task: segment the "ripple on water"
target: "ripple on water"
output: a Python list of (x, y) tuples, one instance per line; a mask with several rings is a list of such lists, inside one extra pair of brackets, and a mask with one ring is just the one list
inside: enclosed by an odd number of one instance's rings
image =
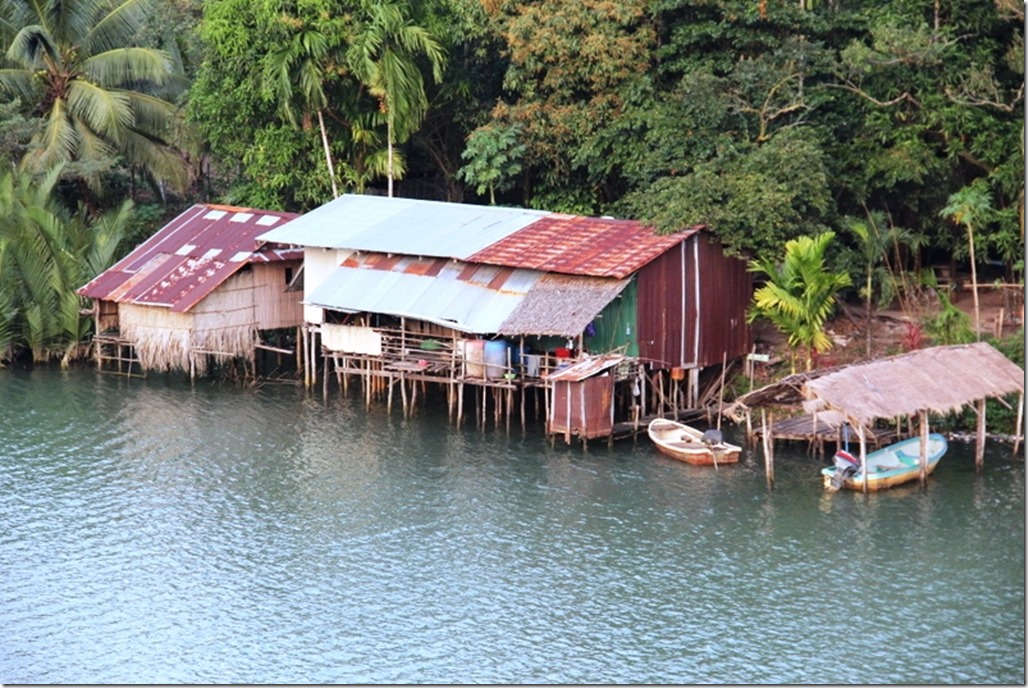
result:
[(595, 448), (552, 446), (538, 435), (461, 429), (426, 411), (408, 420), (348, 399), (317, 403), (291, 388), (253, 390), (43, 372), (0, 375), (2, 453), (0, 484), (0, 679), (6, 682), (294, 683), (299, 682), (723, 683), (1024, 682), (1024, 464), (990, 454), (984, 476), (967, 469), (970, 454), (955, 446), (928, 489), (823, 496), (816, 474), (818, 463), (800, 451), (778, 458), (775, 489), (768, 490), (759, 460), (713, 470), (683, 465), (658, 455), (645, 441)]

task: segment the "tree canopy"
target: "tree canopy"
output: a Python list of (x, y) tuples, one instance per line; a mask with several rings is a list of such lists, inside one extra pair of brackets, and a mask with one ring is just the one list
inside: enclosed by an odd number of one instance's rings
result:
[[(87, 181), (93, 188), (59, 183), (48, 186), (72, 214), (83, 201), (94, 218), (131, 197), (150, 220), (200, 200), (304, 212), (343, 192), (396, 194), (642, 219), (664, 233), (701, 223), (732, 253), (750, 260), (780, 262), (790, 240), (833, 232), (833, 259), (856, 266), (851, 273), (869, 296), (881, 250), (851, 228), (872, 221), (880, 235), (894, 237), (886, 268), (894, 275), (942, 262), (1001, 263), (1006, 280), (1024, 279), (1024, 8), (1011, 0), (873, 0), (857, 3), (840, 0), (422, 0), (37, 0), (11, 0), (0, 6), (4, 56), (0, 71), (0, 140), (5, 157), (39, 179), (59, 166), (64, 177)], [(962, 209), (971, 198), (979, 212), (970, 223)]]

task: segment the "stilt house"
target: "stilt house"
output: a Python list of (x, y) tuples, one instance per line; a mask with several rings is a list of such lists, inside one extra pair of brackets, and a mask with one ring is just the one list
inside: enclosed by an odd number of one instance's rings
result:
[[(665, 236), (636, 221), (566, 215), (534, 210), (492, 207), (374, 196), (344, 195), (290, 222), (260, 235), (261, 240), (304, 247), (303, 302), (309, 361), (317, 361), (319, 348), (330, 372), (382, 379), (389, 390), (395, 381), (411, 378), (445, 383), (462, 393), (464, 383), (517, 391), (533, 387), (549, 388), (548, 376), (579, 361), (603, 354), (622, 356), (617, 366), (608, 363), (587, 373), (609, 375), (612, 388), (606, 403), (614, 405), (614, 382), (632, 379), (625, 407), (660, 392), (665, 402), (697, 403), (700, 370), (746, 354), (751, 340), (745, 317), (753, 283), (743, 261), (725, 256), (716, 240), (699, 226)], [(579, 422), (575, 428), (551, 427), (555, 431), (591, 437), (594, 433)], [(654, 375), (668, 377), (666, 390)], [(592, 411), (575, 418), (597, 417)], [(317, 376), (311, 369), (308, 384)]]
[(92, 298), (96, 328), (94, 343), (98, 366), (112, 365), (120, 372), (186, 370), (192, 376), (205, 374), (212, 363), (240, 362), (251, 372), (258, 349), (263, 347), (287, 354), (290, 350), (268, 344), (261, 339), (272, 331), (285, 331), (284, 339), (294, 341), (303, 316), (298, 293), (286, 290), (302, 266), (302, 250), (258, 240), (257, 236), (294, 218), (296, 214), (198, 203), (179, 215), (109, 269), (78, 290), (79, 294)]

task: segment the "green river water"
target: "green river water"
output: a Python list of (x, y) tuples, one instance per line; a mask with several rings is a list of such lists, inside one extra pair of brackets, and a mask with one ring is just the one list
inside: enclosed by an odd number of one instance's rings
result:
[(423, 407), (410, 419), (377, 403), (367, 412), (359, 395), (322, 401), (293, 386), (244, 387), (158, 378), (128, 380), (90, 370), (0, 370), (0, 683), (1025, 683), (1025, 470), (1008, 445), (989, 442), (984, 474), (975, 474), (970, 445), (953, 442), (925, 491), (915, 484), (875, 494), (824, 494), (818, 473), (823, 461), (798, 445), (778, 448), (774, 489), (767, 488), (760, 450), (745, 450), (741, 464), (714, 469), (684, 465), (661, 456), (646, 440), (552, 446), (539, 429), (454, 428), (442, 410)]

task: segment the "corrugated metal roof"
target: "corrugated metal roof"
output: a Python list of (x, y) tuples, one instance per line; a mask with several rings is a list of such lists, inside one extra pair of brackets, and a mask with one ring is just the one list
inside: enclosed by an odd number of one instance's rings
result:
[(630, 275), (667, 250), (698, 231), (699, 227), (669, 235), (658, 235), (652, 228), (637, 221), (550, 214), (468, 257), (471, 262), (497, 264), (557, 273), (623, 278)]
[(410, 255), (463, 259), (546, 215), (544, 211), (431, 201), (403, 198), (345, 194), (282, 226), (260, 235), (263, 240), (296, 245)]
[(409, 257), (396, 258), (377, 254), (356, 254), (347, 258), (307, 299), (308, 304), (340, 311), (383, 313), (433, 322), (465, 332), (480, 334), (553, 334), (563, 336), (577, 336), (584, 328), (627, 283), (616, 281), (552, 276), (536, 271), (449, 261), (440, 267), (438, 260)]
[(256, 237), (270, 228), (295, 218), (298, 214), (218, 205), (196, 204), (172, 220), (121, 260), (77, 291), (82, 296), (119, 302), (166, 307), (177, 312), (186, 312), (247, 263), (298, 260), (303, 257), (301, 250), (279, 246), (262, 246)]

